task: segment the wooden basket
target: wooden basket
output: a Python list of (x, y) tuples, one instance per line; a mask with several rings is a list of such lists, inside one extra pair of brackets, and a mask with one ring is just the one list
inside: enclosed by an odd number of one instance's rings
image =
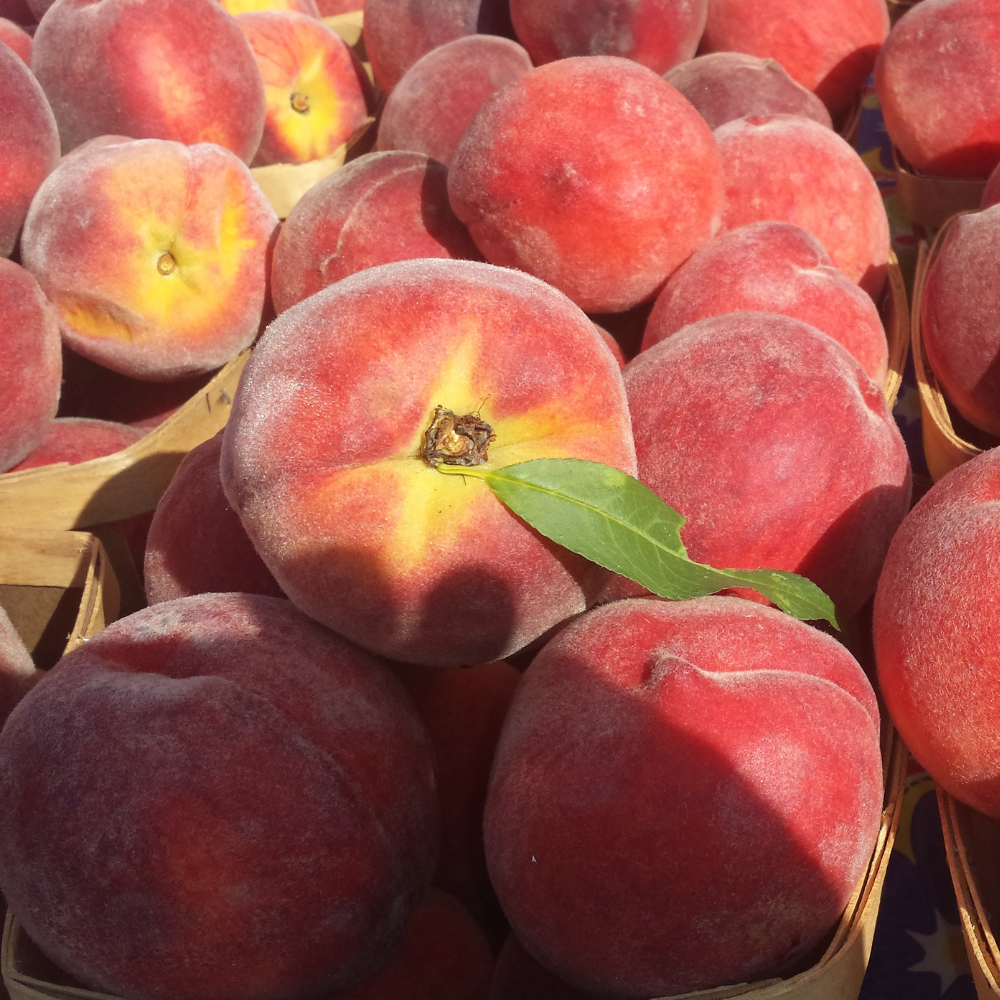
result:
[(997, 848), (1000, 843), (1000, 823), (959, 802), (939, 788), (937, 794), (947, 859), (957, 900), (960, 922), (977, 995), (982, 1000), (1000, 1000), (1000, 950), (991, 928), (990, 917), (1000, 911), (1000, 866), (997, 862)]
[(251, 351), (247, 349), (225, 366), (204, 389), (143, 438), (119, 452), (73, 465), (62, 463), (0, 475), (0, 524), (7, 528), (79, 529), (114, 522), (153, 510), (183, 457), (194, 447), (215, 435), (227, 422), (239, 378)]
[[(943, 392), (929, 365), (922, 343), (921, 307), (923, 292), (928, 272), (957, 216), (953, 216), (940, 230), (929, 250), (924, 242), (920, 244), (914, 287), (911, 323), (911, 335), (915, 374), (920, 398), (923, 447), (929, 474), (935, 482), (953, 469), (981, 453), (985, 448), (964, 438), (956, 431), (953, 415)], [(991, 446), (983, 432), (978, 432), (987, 448)]]
[(907, 163), (897, 148), (893, 146), (893, 160), (896, 172), (896, 195), (902, 214), (912, 222), (931, 230), (938, 229), (952, 216), (962, 212), (978, 210), (986, 182), (985, 178), (980, 180), (939, 177), (920, 173)]
[(885, 395), (890, 409), (894, 406), (903, 381), (910, 343), (910, 314), (906, 286), (895, 251), (890, 250), (886, 285), (879, 308), (888, 341), (888, 370), (885, 388)]

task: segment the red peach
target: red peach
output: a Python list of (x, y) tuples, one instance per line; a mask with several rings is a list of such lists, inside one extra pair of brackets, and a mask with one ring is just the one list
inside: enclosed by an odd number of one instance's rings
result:
[(59, 160), (59, 141), (55, 118), (44, 93), (30, 70), (14, 51), (5, 45), (0, 45), (0, 91), (4, 95), (0, 111), (0, 256), (10, 258), (33, 196), (45, 178), (56, 166)]
[(0, 728), (2, 728), (12, 710), (30, 689), (42, 677), (42, 672), (36, 669), (31, 656), (3, 607), (0, 607)]
[(515, 935), (511, 932), (498, 956), (488, 1000), (599, 1000), (596, 994), (579, 990), (567, 984), (543, 967), (522, 948)]
[(380, 264), (419, 258), (453, 258), (482, 260), (464, 225), (453, 215), (447, 196), (447, 168), (421, 153), (390, 151), (363, 155), (313, 186), (292, 209), (276, 239), (271, 272), (271, 291), (276, 312), (281, 313), (304, 298), (353, 273)]
[(726, 51), (709, 53), (680, 64), (664, 74), (664, 78), (689, 99), (713, 130), (726, 122), (747, 116), (778, 113), (799, 114), (832, 128), (830, 113), (818, 97), (791, 78), (782, 65), (774, 59), (762, 59), (743, 53)]
[(53, 107), (64, 152), (97, 135), (115, 134), (175, 140), (188, 144), (211, 142), (221, 145), (249, 164), (260, 142), (264, 120), (264, 88), (248, 43), (230, 15), (214, 0), (61, 0), (44, 18), (33, 40), (32, 68)]
[(1000, 61), (1000, 3), (995, 0), (922, 0), (893, 28), (874, 66), (874, 81), (888, 135), (912, 167), (929, 174), (965, 178), (986, 178), (1000, 160), (1000, 95), (997, 66)]
[(885, 331), (872, 299), (833, 264), (821, 243), (803, 228), (783, 222), (750, 223), (703, 244), (671, 277), (657, 299), (647, 323), (642, 345), (645, 350), (688, 324), (713, 315), (746, 310), (776, 313), (793, 317), (824, 331), (848, 349), (874, 381), (884, 387), (887, 373), (888, 347)]
[(448, 187), (452, 206), (489, 262), (526, 271), (555, 286), (588, 312), (617, 312), (631, 308), (653, 295), (670, 273), (716, 230), (720, 203), (718, 153), (710, 129), (688, 101), (652, 71), (632, 61), (608, 56), (566, 58), (537, 68), (495, 94), (479, 111), (460, 143), (449, 170)]
[(507, 0), (366, 0), (364, 7), (364, 36), (366, 52), (370, 60), (375, 81), (385, 93), (391, 92), (408, 68), (422, 56), (438, 46), (463, 36), (481, 33), (513, 37)]
[(385, 960), (429, 882), (437, 847), (433, 776), (426, 736), (404, 692), (382, 662), (305, 618), (286, 601), (254, 595), (214, 594), (167, 602), (117, 621), (58, 663), (21, 701), (0, 733), (0, 787), (7, 807), (0, 818), (0, 883), (11, 911), (46, 956), (90, 988), (143, 1000), (199, 998), (277, 1000), (348, 987)]
[(255, 546), (282, 588), (298, 606), (330, 627), (396, 660), (443, 666), (499, 660), (594, 601), (606, 577), (605, 571), (545, 539), (508, 512), (482, 480), (442, 474), (435, 466), (454, 455), (460, 465), (496, 468), (535, 458), (583, 458), (634, 470), (630, 424), (618, 365), (588, 318), (557, 290), (523, 273), (470, 261), (423, 259), (383, 265), (352, 274), (281, 314), (266, 330), (244, 371), (224, 438), (221, 467), (224, 489)]
[(253, 162), (254, 166), (282, 163), (302, 163), (329, 156), (367, 122), (369, 83), (361, 63), (343, 39), (315, 17), (292, 10), (260, 10), (238, 15), (237, 23), (250, 43), (264, 82), (267, 108), (263, 136)]
[[(692, 559), (721, 568), (771, 568), (795, 572), (810, 578), (832, 598), (842, 619), (852, 617), (874, 592), (884, 554), (910, 503), (910, 469), (905, 444), (882, 393), (847, 350), (827, 335), (798, 320), (769, 313), (747, 312), (715, 316), (689, 325), (635, 358), (624, 372), (637, 451), (640, 479), (687, 519), (680, 533)], [(643, 592), (633, 583), (627, 593)]]
[(793, 974), (809, 964), (866, 871), (879, 829), (883, 799), (877, 699), (862, 669), (840, 642), (776, 610), (733, 598), (717, 597), (683, 601), (623, 601), (586, 613), (545, 647), (528, 668), (516, 693), (497, 748), (484, 821), (486, 853), (493, 884), (519, 941), (540, 963), (576, 988), (623, 998), (648, 998)]
[(423, 153), (448, 166), (463, 135), (485, 100), (508, 83), (514, 82), (532, 69), (532, 62), (524, 48), (512, 40), (492, 35), (474, 34), (441, 45), (422, 56), (404, 74), (387, 99), (380, 116), (376, 146), (378, 150), (409, 150)]
[(316, 0), (320, 13), (323, 18), (335, 16), (346, 13), (350, 13), (364, 10), (365, 0)]
[(884, 0), (838, 0), (834, 3), (816, 3), (811, 0), (759, 0), (751, 10), (739, 0), (709, 0), (708, 18), (700, 49), (702, 53), (733, 51), (778, 61), (796, 81), (822, 99), (838, 128), (858, 98), (891, 26)]
[(51, 422), (40, 444), (11, 471), (18, 471), (58, 463), (76, 464), (122, 450), (143, 437), (146, 431), (125, 424), (85, 418), (59, 418)]
[(873, 177), (854, 149), (839, 135), (811, 120), (798, 116), (778, 114), (742, 118), (721, 126), (713, 132), (718, 143), (724, 185), (723, 230), (731, 230), (755, 221), (786, 221), (800, 226), (819, 238), (835, 265), (876, 300), (885, 283), (889, 250), (889, 227), (883, 200)]
[(244, 164), (234, 154), (214, 144), (203, 143), (188, 147), (173, 141), (150, 139), (98, 147), (64, 160), (43, 184), (31, 205), (22, 240), (22, 259), (58, 310), (64, 340), (71, 349), (124, 375), (153, 380), (170, 380), (217, 368), (251, 343), (258, 333), (267, 295), (270, 247), (278, 226), (276, 215)]
[(19, 56), (26, 65), (30, 65), (31, 41), (31, 36), (18, 25), (6, 18), (0, 17), (0, 42), (6, 45)]
[(11, 261), (0, 258), (0, 371), (4, 372), (4, 388), (0, 395), (0, 472), (6, 471), (26, 457), (44, 438), (48, 425), (57, 413), (62, 372), (58, 316), (30, 273)]
[(510, 0), (511, 19), (518, 39), (525, 47), (536, 65), (574, 56), (610, 55), (632, 59), (660, 74), (680, 63), (693, 57), (705, 27), (709, 5), (708, 0), (638, 0), (622, 5), (609, 4), (601, 0), (548, 0), (544, 4), (532, 0)]
[[(24, 0), (0, 0), (0, 17), (8, 19), (19, 25), (29, 26), (34, 24), (39, 19), (33, 12), (30, 5)], [(33, 0), (35, 4), (41, 0)]]
[(144, 576), (147, 601), (150, 605), (199, 593), (226, 592), (254, 593), (280, 597), (284, 594), (254, 549), (237, 515), (230, 507), (222, 489), (219, 469), (222, 431), (195, 448), (182, 460), (154, 512), (145, 549)]

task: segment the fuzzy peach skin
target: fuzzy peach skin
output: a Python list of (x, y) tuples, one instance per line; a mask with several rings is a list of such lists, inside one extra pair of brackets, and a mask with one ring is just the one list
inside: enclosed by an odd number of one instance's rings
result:
[(241, 14), (235, 19), (251, 46), (263, 79), (267, 109), (263, 136), (252, 165), (261, 166), (276, 163), (303, 163), (330, 155), (364, 125), (368, 117), (369, 82), (360, 61), (343, 39), (315, 17), (292, 10), (261, 10)]
[(610, 4), (602, 0), (548, 0), (544, 4), (533, 0), (510, 0), (511, 19), (518, 39), (525, 47), (536, 65), (574, 56), (608, 55), (629, 58), (661, 74), (674, 66), (693, 57), (705, 27), (708, 11), (708, 0), (637, 0), (624, 4)]
[(481, 33), (515, 37), (510, 20), (508, 0), (366, 0), (364, 7), (364, 33), (365, 47), (376, 83), (386, 93), (390, 93), (410, 66), (434, 48), (460, 37)]
[(874, 78), (887, 133), (911, 166), (928, 174), (965, 178), (987, 178), (1000, 159), (1000, 1), (996, 0), (922, 0), (892, 31), (875, 65)]
[(316, 0), (320, 13), (322, 17), (336, 16), (341, 14), (364, 10), (365, 5), (364, 0)]
[(419, 258), (450, 258), (483, 260), (465, 227), (452, 212), (447, 195), (447, 171), (444, 165), (416, 152), (388, 151), (363, 155), (310, 188), (289, 213), (275, 243), (271, 273), (271, 291), (276, 313), (281, 313), (303, 299), (353, 273), (380, 264)]
[(675, 268), (715, 232), (721, 207), (719, 155), (710, 129), (689, 102), (654, 72), (632, 61), (610, 56), (572, 57), (541, 66), (504, 88), (484, 104), (461, 141), (449, 169), (448, 186), (452, 207), (490, 263), (522, 269), (557, 287), (587, 312), (623, 312), (652, 296)]
[(433, 1000), (485, 1000), (495, 962), (493, 954), (483, 933), (465, 907), (455, 898), (442, 890), (432, 887), (413, 913), (406, 927), (401, 944), (386, 964), (369, 978), (346, 990), (323, 996), (319, 1000)]
[(50, 421), (55, 417), (59, 401), (62, 365), (57, 314), (29, 272), (11, 261), (0, 258), (0, 370), (3, 374), (3, 390), (0, 394), (0, 472), (6, 471), (24, 459), (43, 439)]
[(880, 578), (874, 606), (873, 632), (879, 684), (892, 718), (907, 746), (943, 789), (963, 802), (996, 818), (1000, 818), (1000, 720), (995, 693), (998, 681), (997, 637), (1000, 620), (1000, 595), (993, 584), (1000, 536), (1000, 450), (992, 448), (947, 474), (913, 507), (893, 539)]
[(887, 374), (888, 346), (884, 328), (873, 300), (834, 265), (820, 242), (801, 227), (781, 222), (757, 222), (718, 236), (701, 247), (673, 274), (656, 300), (644, 333), (643, 349), (649, 348), (690, 323), (713, 315), (744, 310), (771, 312), (794, 317), (823, 331), (847, 348), (877, 385), (884, 386)]
[(838, 641), (783, 613), (735, 598), (716, 597), (677, 602), (628, 600), (588, 612), (539, 652), (518, 687), (498, 745), (483, 822), (490, 875), (514, 932), (529, 954), (573, 987), (638, 1000), (800, 972), (837, 920), (868, 864), (878, 831), (883, 797), (877, 701), (863, 670)]
[(43, 675), (35, 666), (30, 653), (24, 644), (5, 610), (0, 605), (0, 728), (2, 728), (14, 707)]
[(8, 46), (0, 44), (0, 91), (4, 95), (0, 107), (0, 256), (11, 257), (32, 198), (43, 181), (59, 162), (59, 140), (56, 121), (44, 92), (22, 59)]
[(689, 99), (713, 130), (726, 122), (746, 116), (778, 113), (799, 114), (832, 128), (830, 113), (818, 97), (792, 79), (782, 65), (774, 59), (762, 59), (742, 53), (726, 51), (706, 54), (679, 64), (664, 74), (664, 78)]
[(219, 0), (222, 7), (234, 17), (245, 13), (266, 10), (292, 10), (316, 18), (320, 18), (321, 14), (315, 0)]
[(31, 41), (31, 36), (18, 25), (4, 17), (0, 17), (0, 42), (6, 45), (19, 56), (26, 65), (30, 65)]
[(228, 149), (249, 164), (262, 136), (265, 112), (263, 83), (250, 47), (232, 17), (214, 0), (59, 0), (55, 10), (48, 12), (34, 37), (31, 67), (53, 107), (64, 152), (95, 136), (103, 133), (176, 140), (186, 144), (214, 142)]
[(381, 662), (303, 616), (286, 601), (254, 595), (214, 594), (167, 602), (119, 620), (61, 661), (18, 705), (0, 734), (0, 787), (7, 806), (0, 821), (0, 885), (11, 909), (36, 944), (58, 965), (91, 988), (140, 1000), (284, 1000), (350, 986), (385, 960), (429, 882), (438, 844), (432, 767), (425, 733), (402, 689)]
[(154, 512), (145, 549), (144, 578), (147, 601), (150, 605), (199, 593), (226, 592), (254, 593), (280, 597), (284, 594), (254, 549), (237, 515), (230, 507), (222, 489), (219, 469), (222, 431), (196, 447), (182, 460)]
[(858, 98), (890, 28), (888, 12), (884, 0), (760, 0), (750, 6), (740, 0), (709, 0), (707, 21), (699, 50), (701, 54), (725, 51), (734, 51), (778, 61), (796, 81), (822, 99), (838, 128)]
[[(886, 550), (909, 505), (912, 478), (905, 445), (882, 392), (845, 348), (824, 333), (798, 320), (770, 313), (738, 312), (707, 318), (684, 328), (632, 360), (624, 372), (638, 458), (639, 479), (688, 519), (680, 533), (692, 559), (721, 568), (790, 570), (810, 578), (830, 596), (842, 618), (853, 616), (873, 593)], [(626, 597), (644, 593), (636, 584), (625, 585)]]
[(59, 311), (63, 339), (73, 351), (129, 377), (164, 381), (208, 371), (221, 365), (255, 340), (267, 298), (270, 246), (278, 227), (276, 214), (243, 163), (231, 152), (207, 142), (187, 147), (178, 142), (150, 139), (99, 147), (63, 161), (34, 198), (22, 238), (22, 259)]
[(50, 423), (40, 444), (11, 471), (18, 471), (58, 463), (76, 464), (119, 451), (138, 441), (145, 434), (145, 430), (114, 422), (83, 418), (57, 418)]
[(488, 449), (486, 468), (493, 469), (529, 459), (573, 457), (602, 462), (630, 472), (635, 468), (629, 417), (618, 364), (589, 320), (563, 295), (528, 275), (475, 262), (424, 259), (383, 265), (349, 276), (281, 314), (267, 329), (244, 371), (224, 438), (221, 466), (224, 489), (253, 543), (286, 594), (307, 613), (364, 646), (397, 660), (443, 666), (499, 660), (594, 601), (607, 573), (544, 539), (506, 510), (483, 480), (441, 473), (419, 456), (438, 405), (460, 416), (477, 413), (497, 435)]
[(755, 221), (781, 221), (793, 223), (811, 232), (824, 246), (836, 266), (877, 300), (885, 283), (890, 242), (888, 221), (882, 198), (874, 179), (855, 150), (839, 135), (811, 120), (796, 115), (776, 114), (764, 116), (750, 116), (722, 125), (714, 131), (720, 155), (725, 194), (722, 212), (722, 228), (729, 231)]
[(431, 50), (409, 68), (388, 97), (380, 115), (376, 145), (377, 150), (409, 150), (424, 153), (448, 167), (463, 135), (482, 104), (500, 88), (519, 79), (532, 69), (532, 62), (524, 48), (513, 40), (492, 35), (476, 34), (461, 37)]
[(1000, 292), (995, 279), (1000, 263), (1000, 205), (984, 211), (963, 216), (954, 222), (928, 272), (923, 292), (921, 315), (923, 341), (927, 359), (946, 396), (964, 418), (977, 427), (995, 436), (1000, 434)]

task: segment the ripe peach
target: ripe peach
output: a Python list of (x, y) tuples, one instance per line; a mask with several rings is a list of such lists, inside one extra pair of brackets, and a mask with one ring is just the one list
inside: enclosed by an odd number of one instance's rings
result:
[(36, 669), (30, 653), (22, 641), (5, 610), (0, 605), (0, 728), (2, 728), (12, 710), (30, 689), (42, 677), (42, 672)]
[(599, 1000), (598, 995), (591, 992), (584, 992), (567, 984), (546, 969), (525, 951), (512, 932), (508, 937), (498, 957), (490, 987), (488, 1000)]
[[(688, 519), (680, 534), (692, 559), (718, 567), (782, 569), (807, 576), (831, 597), (841, 618), (853, 616), (873, 593), (886, 550), (910, 503), (910, 469), (905, 444), (882, 393), (847, 350), (824, 333), (798, 320), (770, 313), (738, 312), (711, 317), (685, 327), (631, 361), (624, 373), (636, 445), (640, 480)], [(635, 583), (625, 593), (642, 593)]]
[(838, 0), (834, 3), (816, 3), (811, 0), (759, 0), (751, 10), (739, 0), (709, 0), (708, 18), (700, 49), (701, 53), (733, 51), (778, 61), (797, 82), (821, 98), (838, 127), (860, 95), (881, 46), (890, 31), (889, 16), (884, 0)]
[(290, 10), (260, 10), (239, 15), (237, 22), (250, 43), (264, 83), (267, 108), (263, 136), (253, 162), (254, 167), (276, 163), (302, 163), (330, 155), (366, 123), (369, 83), (360, 62), (346, 43), (316, 17)]
[(782, 65), (774, 59), (762, 59), (743, 53), (726, 51), (706, 54), (677, 65), (663, 77), (689, 99), (713, 130), (726, 122), (747, 116), (778, 113), (799, 114), (832, 128), (830, 113), (818, 97), (791, 78)]
[(880, 577), (874, 611), (874, 637), (879, 683), (895, 725), (913, 754), (947, 793), (985, 813), (1000, 818), (1000, 761), (996, 696), (998, 658), (994, 652), (1000, 619), (1000, 595), (992, 583), (998, 558), (1000, 478), (1000, 449), (991, 449), (953, 470), (936, 483), (909, 513), (893, 539)]
[(40, 444), (11, 471), (17, 471), (58, 463), (76, 464), (122, 450), (143, 437), (146, 431), (125, 424), (85, 418), (58, 418), (49, 424), (45, 435)]
[(268, 327), (244, 371), (224, 438), (221, 466), (224, 490), (256, 548), (284, 591), (300, 608), (337, 631), (396, 660), (444, 666), (500, 660), (594, 601), (607, 573), (541, 537), (508, 511), (482, 480), (438, 473), (436, 463), (499, 467), (533, 458), (579, 457), (634, 471), (630, 423), (618, 365), (590, 321), (565, 296), (529, 275), (476, 262), (426, 259), (382, 265), (350, 275), (283, 313)]
[(881, 195), (873, 177), (857, 153), (842, 137), (813, 121), (799, 116), (779, 114), (764, 116), (751, 116), (724, 124), (714, 131), (719, 150), (724, 186), (723, 229), (731, 230), (752, 222), (768, 220), (791, 222), (809, 231), (821, 241), (835, 265), (876, 300), (885, 284), (889, 247), (889, 227)]
[(61, 0), (57, 9), (45, 17), (33, 39), (32, 68), (53, 107), (64, 152), (97, 135), (114, 134), (176, 140), (186, 144), (214, 142), (230, 150), (247, 163), (253, 158), (262, 135), (264, 119), (264, 89), (256, 63), (241, 30), (215, 0)]
[(985, 179), (1000, 161), (1000, 91), (997, 86), (1000, 55), (1000, 4), (995, 0), (922, 0), (894, 27), (875, 64), (874, 78), (887, 132), (908, 163), (917, 170), (933, 175)]
[(0, 91), (4, 94), (0, 109), (0, 256), (10, 258), (33, 196), (45, 178), (56, 166), (59, 160), (59, 139), (54, 116), (42, 88), (20, 57), (7, 45), (0, 45)]
[(4, 372), (4, 387), (0, 395), (0, 472), (6, 471), (26, 457), (44, 438), (49, 423), (56, 415), (59, 398), (62, 367), (58, 320), (56, 312), (30, 274), (17, 264), (0, 257), (0, 371)]
[(735, 229), (704, 244), (673, 274), (658, 297), (649, 318), (643, 340), (645, 350), (688, 324), (712, 315), (747, 310), (770, 312), (794, 317), (825, 332), (847, 348), (874, 381), (884, 387), (887, 372), (888, 348), (885, 332), (873, 300), (834, 265), (820, 242), (801, 227), (781, 222), (757, 222)]
[(676, 65), (693, 57), (706, 24), (709, 0), (644, 0), (616, 6), (597, 0), (550, 0), (543, 4), (530, 0), (510, 0), (511, 19), (517, 37), (527, 50), (536, 65), (573, 56), (611, 55), (631, 59), (661, 74)]
[(298, 12), (318, 19), (322, 16), (315, 0), (219, 0), (222, 7), (231, 15), (235, 17), (245, 13), (266, 10), (289, 10)]
[(428, 885), (438, 846), (432, 768), (425, 734), (405, 694), (382, 662), (312, 622), (285, 601), (256, 595), (214, 594), (167, 602), (115, 622), (48, 672), (17, 707), (0, 734), (0, 787), (7, 807), (0, 818), (0, 884), (12, 912), (49, 959), (92, 988), (141, 1000), (309, 996), (354, 984), (385, 958)]
[(22, 239), (22, 259), (57, 308), (64, 340), (71, 349), (125, 375), (152, 380), (168, 380), (217, 368), (252, 342), (258, 332), (266, 299), (270, 246), (278, 226), (276, 215), (245, 166), (233, 153), (208, 142), (187, 147), (178, 142), (150, 139), (98, 147), (63, 161), (44, 183), (32, 203)]
[(321, 16), (325, 18), (355, 11), (363, 11), (365, 4), (364, 0), (317, 0), (317, 5), (320, 11)]
[(473, 34), (441, 45), (422, 56), (404, 74), (387, 99), (380, 116), (376, 146), (378, 150), (408, 150), (424, 153), (447, 166), (451, 161), (459, 142), (482, 104), (500, 88), (520, 78), (532, 68), (532, 62), (524, 48), (512, 40), (491, 35)]
[(482, 260), (464, 225), (454, 216), (447, 197), (447, 168), (421, 153), (389, 151), (363, 155), (313, 186), (292, 209), (276, 239), (271, 272), (271, 289), (275, 310), (279, 313), (327, 286), (365, 268), (401, 260), (436, 257)]
[(520, 942), (540, 963), (576, 988), (626, 998), (648, 998), (791, 974), (809, 963), (865, 872), (879, 829), (883, 798), (877, 701), (861, 667), (838, 641), (776, 610), (730, 597), (682, 601), (624, 601), (589, 611), (540, 651), (518, 687), (497, 748), (484, 822), (487, 862), (501, 903)]
[(18, 25), (4, 17), (0, 17), (0, 42), (6, 45), (19, 56), (26, 65), (30, 65), (31, 41), (31, 36)]
[(461, 141), (449, 170), (448, 187), (452, 206), (489, 262), (526, 271), (556, 286), (589, 313), (625, 311), (652, 296), (671, 272), (716, 230), (720, 205), (718, 153), (710, 129), (688, 101), (652, 71), (632, 61), (608, 56), (566, 58), (537, 68), (497, 93), (479, 112)]
[(928, 361), (946, 396), (964, 418), (976, 427), (993, 435), (1000, 435), (1000, 373), (997, 359), (1000, 353), (1000, 295), (995, 278), (1000, 259), (1000, 205), (984, 211), (963, 216), (955, 220), (928, 272), (923, 293), (921, 315), (924, 347)]
[(222, 488), (219, 469), (222, 431), (193, 449), (181, 462), (155, 510), (145, 548), (144, 577), (147, 601), (150, 605), (199, 593), (226, 592), (254, 593), (280, 597), (284, 594), (254, 549), (237, 515), (229, 506)]
[(366, 0), (364, 7), (364, 36), (366, 52), (370, 60), (375, 81), (385, 93), (391, 92), (408, 68), (422, 56), (438, 46), (463, 36), (481, 33), (514, 37), (507, 0)]

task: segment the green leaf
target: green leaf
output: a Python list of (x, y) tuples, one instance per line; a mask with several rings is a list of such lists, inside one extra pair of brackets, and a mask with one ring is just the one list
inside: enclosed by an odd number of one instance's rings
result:
[(610, 466), (579, 459), (538, 459), (491, 470), (483, 467), (438, 466), (444, 474), (471, 476), (484, 480), (504, 504), (542, 534), (575, 553), (636, 582), (658, 596), (677, 600), (703, 596), (736, 586), (753, 589), (796, 618), (804, 620), (827, 620), (838, 629), (833, 602), (811, 581), (794, 573), (766, 569), (748, 570), (718, 569), (690, 561), (679, 533), (686, 519), (638, 480)]

